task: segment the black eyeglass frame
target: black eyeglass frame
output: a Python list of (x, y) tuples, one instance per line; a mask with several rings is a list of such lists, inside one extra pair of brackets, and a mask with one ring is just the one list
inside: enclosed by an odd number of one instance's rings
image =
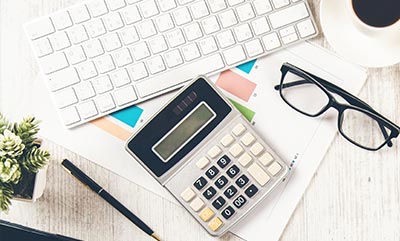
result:
[[(364, 149), (372, 151), (377, 151), (387, 144), (390, 148), (393, 145), (391, 140), (398, 137), (400, 131), (400, 127), (395, 124), (377, 112), (370, 106), (366, 103), (350, 93), (339, 87), (323, 79), (308, 72), (289, 63), (284, 63), (280, 70), (282, 74), (280, 84), (275, 86), (275, 90), (278, 90), (281, 97), (290, 107), (303, 114), (310, 117), (318, 117), (332, 107), (338, 111), (338, 127), (339, 131), (343, 137), (352, 143)], [(344, 110), (351, 109), (359, 111), (371, 117), (378, 123), (384, 137), (385, 137), (385, 141), (380, 146), (373, 148), (364, 146), (356, 142), (347, 136), (342, 130), (343, 116)], [(309, 114), (299, 109), (286, 100), (282, 92), (284, 88), (290, 87), (303, 84), (310, 83), (310, 82), (319, 87), (327, 96), (329, 100), (325, 107), (315, 114)], [(305, 79), (285, 84), (284, 81), (285, 77), (288, 72), (291, 72)], [(338, 102), (332, 93), (336, 94), (340, 96), (350, 104), (346, 104)], [(386, 128), (390, 130), (390, 135), (387, 133)]]

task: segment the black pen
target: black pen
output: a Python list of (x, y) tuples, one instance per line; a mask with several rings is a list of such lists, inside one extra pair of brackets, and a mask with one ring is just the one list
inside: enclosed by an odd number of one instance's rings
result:
[(61, 164), (66, 170), (68, 172), (78, 179), (81, 182), (87, 186), (95, 192), (127, 218), (143, 231), (155, 239), (161, 241), (158, 235), (148, 226), (134, 214), (130, 211), (123, 205), (93, 180), (84, 173), (77, 167), (65, 158)]

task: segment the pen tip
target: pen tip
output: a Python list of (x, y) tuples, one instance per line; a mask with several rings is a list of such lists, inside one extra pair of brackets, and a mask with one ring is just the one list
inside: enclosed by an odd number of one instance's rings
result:
[(160, 237), (155, 233), (153, 233), (152, 235), (151, 233), (151, 238), (152, 236), (155, 240), (160, 241), (161, 241)]

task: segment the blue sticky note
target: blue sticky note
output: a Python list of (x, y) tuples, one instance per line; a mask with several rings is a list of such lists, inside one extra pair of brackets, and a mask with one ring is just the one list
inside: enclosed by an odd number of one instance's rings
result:
[(248, 74), (249, 73), (250, 73), (256, 61), (257, 60), (254, 60), (247, 62), (236, 67), (237, 68), (244, 72)]
[(144, 110), (139, 107), (135, 106), (131, 106), (122, 110), (112, 113), (111, 116), (128, 125), (132, 127), (134, 127), (138, 121), (143, 111)]

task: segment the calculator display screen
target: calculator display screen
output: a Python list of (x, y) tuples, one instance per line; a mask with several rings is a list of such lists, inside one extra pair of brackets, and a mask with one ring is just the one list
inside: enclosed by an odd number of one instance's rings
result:
[(181, 121), (169, 132), (152, 148), (165, 163), (188, 142), (209, 123), (209, 122), (215, 118), (216, 114), (205, 102), (201, 102), (198, 106), (193, 109), (189, 114), (185, 116), (183, 120)]

